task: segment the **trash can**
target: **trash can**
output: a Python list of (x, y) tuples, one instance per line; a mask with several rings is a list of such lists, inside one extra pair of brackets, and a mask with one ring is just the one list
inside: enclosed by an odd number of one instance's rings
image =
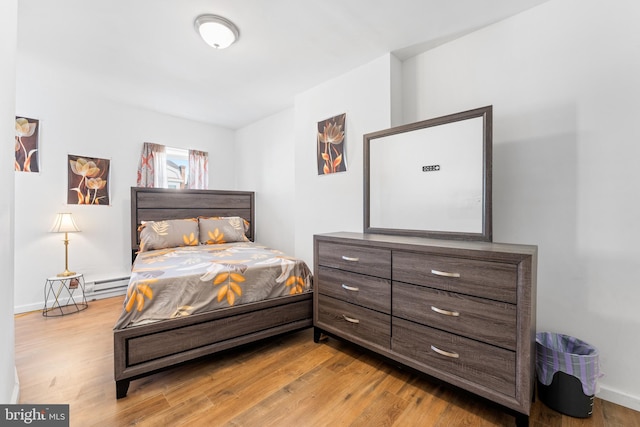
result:
[(536, 333), (536, 368), (539, 399), (549, 407), (563, 414), (579, 418), (586, 418), (591, 416), (593, 408), (593, 401), (597, 386), (597, 380), (600, 375), (598, 352), (596, 348), (585, 342), (570, 336), (548, 332)]

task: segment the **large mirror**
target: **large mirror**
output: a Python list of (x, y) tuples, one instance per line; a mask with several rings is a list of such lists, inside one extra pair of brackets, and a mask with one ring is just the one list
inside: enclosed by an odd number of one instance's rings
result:
[(491, 197), (492, 167), (492, 107), (488, 106), (380, 131), (364, 135), (364, 233), (373, 233), (409, 235), (446, 239), (492, 241), (492, 201)]

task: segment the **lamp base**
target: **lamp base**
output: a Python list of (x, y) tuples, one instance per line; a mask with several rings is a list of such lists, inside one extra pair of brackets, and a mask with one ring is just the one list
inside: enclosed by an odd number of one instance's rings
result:
[(57, 277), (66, 277), (76, 275), (76, 272), (69, 271), (67, 268), (64, 272), (57, 274)]

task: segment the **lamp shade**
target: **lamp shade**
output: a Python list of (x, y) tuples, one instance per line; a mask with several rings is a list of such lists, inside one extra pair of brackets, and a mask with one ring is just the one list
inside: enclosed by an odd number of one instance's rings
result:
[(81, 231), (78, 227), (73, 218), (71, 213), (58, 213), (54, 222), (51, 232), (58, 232), (62, 233), (73, 232), (79, 232)]
[(208, 14), (197, 16), (194, 24), (196, 30), (207, 44), (217, 49), (225, 49), (235, 42), (239, 37), (239, 30), (232, 22), (220, 16)]

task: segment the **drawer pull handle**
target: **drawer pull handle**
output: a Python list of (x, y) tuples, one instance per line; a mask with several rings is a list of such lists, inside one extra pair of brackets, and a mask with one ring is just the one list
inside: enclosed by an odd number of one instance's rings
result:
[(431, 273), (438, 276), (457, 278), (461, 277), (460, 276), (460, 273), (454, 273), (436, 270), (433, 270), (432, 268)]
[(438, 308), (434, 306), (431, 306), (431, 310), (435, 312), (440, 314), (450, 316), (457, 317), (461, 314), (459, 312), (455, 311), (451, 311)]
[(450, 352), (445, 351), (438, 348), (433, 345), (431, 345), (431, 349), (435, 352), (441, 355), (451, 358), (459, 358), (459, 354), (458, 353)]
[(343, 283), (342, 285), (341, 285), (343, 289), (350, 291), (358, 292), (360, 288), (356, 287), (349, 286)]
[(344, 254), (341, 258), (346, 261), (353, 262), (358, 262), (359, 260), (359, 258), (357, 257), (352, 257), (344, 256)]
[(358, 319), (352, 318), (345, 315), (343, 315), (344, 320), (346, 320), (348, 322), (356, 324), (358, 324), (361, 322)]

